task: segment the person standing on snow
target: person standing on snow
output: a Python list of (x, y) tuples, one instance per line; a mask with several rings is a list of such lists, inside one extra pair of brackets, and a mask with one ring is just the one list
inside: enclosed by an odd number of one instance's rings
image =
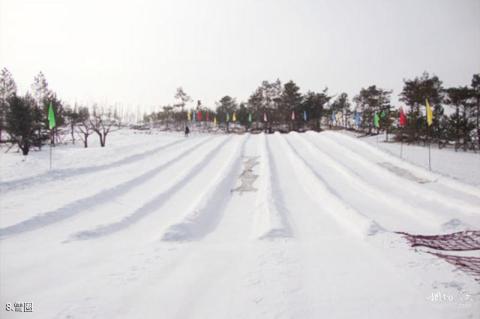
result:
[(186, 126), (185, 129), (185, 136), (188, 137), (190, 131), (188, 126)]

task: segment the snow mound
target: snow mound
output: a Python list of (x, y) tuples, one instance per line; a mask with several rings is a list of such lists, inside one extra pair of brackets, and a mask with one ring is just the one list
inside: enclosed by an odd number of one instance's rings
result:
[(271, 239), (292, 237), (292, 232), (286, 217), (290, 214), (283, 203), (281, 196), (282, 194), (278, 187), (279, 182), (276, 178), (277, 174), (274, 162), (268, 144), (265, 134), (261, 140), (260, 148), (261, 156), (260, 170), (261, 180), (256, 205), (256, 222), (254, 228), (256, 233), (255, 237), (259, 239)]

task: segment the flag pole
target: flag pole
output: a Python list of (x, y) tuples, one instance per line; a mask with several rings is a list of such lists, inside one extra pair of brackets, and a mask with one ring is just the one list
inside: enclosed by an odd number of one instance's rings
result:
[(400, 158), (403, 159), (403, 128), (401, 128), (400, 131), (401, 146), (400, 149)]
[(400, 156), (401, 159), (403, 159), (403, 137), (401, 140)]
[(50, 163), (49, 168), (51, 171), (52, 167), (52, 147), (53, 133), (53, 129), (51, 129), (50, 132)]
[(428, 123), (427, 126), (427, 132), (428, 148), (428, 157), (429, 167), (429, 171), (431, 171), (431, 149), (430, 132), (428, 127)]

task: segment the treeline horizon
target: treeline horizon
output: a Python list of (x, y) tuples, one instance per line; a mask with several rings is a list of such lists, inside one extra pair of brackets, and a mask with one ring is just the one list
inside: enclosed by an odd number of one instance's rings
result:
[[(293, 80), (283, 83), (278, 79), (272, 82), (262, 81), (245, 102), (226, 95), (218, 100), (213, 110), (205, 106), (198, 99), (193, 111), (186, 109), (186, 104), (192, 100), (182, 87), (178, 88), (174, 96), (176, 103), (162, 106), (162, 111), (143, 114), (140, 125), (182, 129), (191, 121), (212, 123), (204, 127), (224, 129), (228, 132), (233, 120), (245, 130), (287, 131), (321, 130), (326, 127), (340, 127), (359, 131), (365, 134), (394, 133), (396, 138), (411, 143), (430, 141), (441, 146), (451, 142), (455, 144), (455, 148), (480, 149), (479, 135), (480, 97), (480, 74), (474, 74), (470, 83), (463, 86), (445, 87), (437, 76), (425, 72), (412, 79), (403, 79), (404, 85), (398, 97), (402, 105), (393, 106), (391, 100), (392, 91), (372, 85), (361, 89), (359, 93), (352, 97), (343, 92), (337, 95), (331, 94), (326, 86), (321, 92), (308, 91), (302, 95), (300, 88)], [(76, 136), (88, 148), (88, 137), (93, 134), (98, 135), (101, 146), (105, 146), (107, 134), (123, 126), (124, 114), (119, 114), (119, 109), (114, 106), (95, 104), (91, 107), (84, 105), (70, 105), (59, 98), (50, 88), (42, 71), (35, 77), (30, 91), (18, 97), (16, 84), (10, 72), (5, 67), (0, 74), (0, 142), (16, 144), (26, 156), (31, 146), (40, 148), (47, 143), (61, 142), (63, 137), (68, 132), (74, 144)], [(57, 125), (51, 132), (48, 128), (47, 112), (50, 104), (54, 111)], [(433, 122), (427, 127), (425, 108), (427, 99), (433, 110)], [(399, 107), (403, 107), (407, 120), (405, 125), (399, 126)], [(452, 107), (453, 113), (445, 115), (445, 107)], [(4, 137), (6, 131), (8, 138)]]

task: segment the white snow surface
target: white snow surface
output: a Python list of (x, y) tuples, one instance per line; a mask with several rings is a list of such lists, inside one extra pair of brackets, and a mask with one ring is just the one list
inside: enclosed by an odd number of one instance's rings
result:
[[(21, 318), (29, 315), (5, 310), (6, 303), (31, 302), (35, 318), (480, 318), (480, 281), (429, 253), (427, 249), (410, 247), (398, 231), (428, 235), (480, 229), (480, 154), (434, 150), (434, 172), (428, 172), (419, 161), (422, 149), (404, 145), (405, 160), (395, 155), (395, 145), (357, 138), (340, 132), (240, 135), (192, 135), (186, 139), (182, 134), (166, 133), (148, 134), (124, 130), (109, 135), (106, 148), (99, 147), (92, 136), (91, 148), (83, 149), (81, 145), (55, 147), (53, 151), (54, 169), (48, 170), (49, 148), (34, 152), (25, 158), (13, 152), (0, 154), (0, 318)], [(479, 250), (467, 252), (469, 256), (480, 257)]]

